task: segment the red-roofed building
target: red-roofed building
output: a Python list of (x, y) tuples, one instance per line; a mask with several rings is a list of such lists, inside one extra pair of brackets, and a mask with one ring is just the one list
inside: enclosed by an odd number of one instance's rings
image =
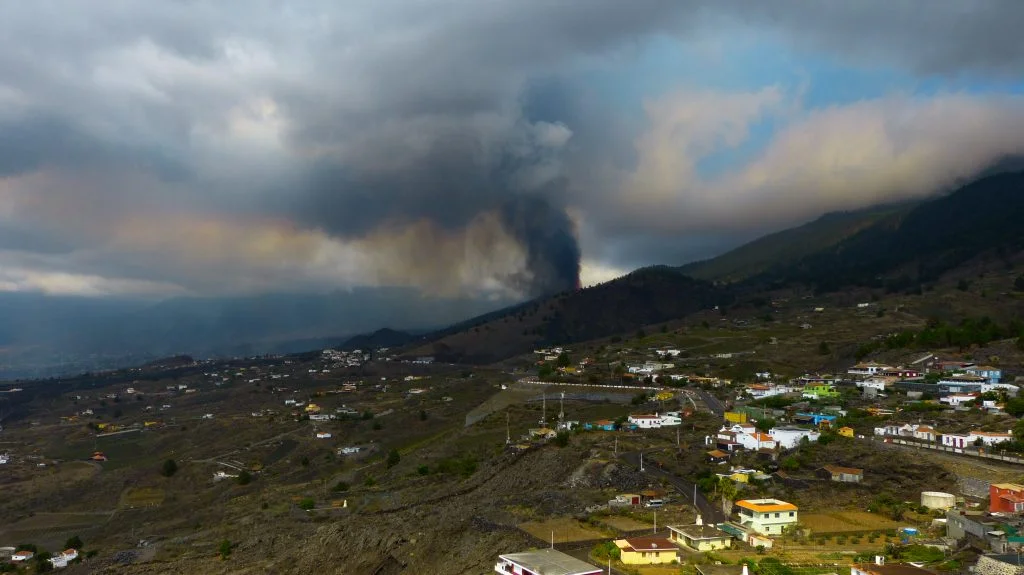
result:
[(1024, 486), (1011, 483), (1000, 483), (990, 485), (990, 512), (1017, 513), (1024, 512)]

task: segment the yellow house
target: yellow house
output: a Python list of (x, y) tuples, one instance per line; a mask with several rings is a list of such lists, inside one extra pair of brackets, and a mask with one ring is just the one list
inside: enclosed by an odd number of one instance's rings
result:
[(725, 420), (732, 423), (747, 423), (747, 414), (743, 412), (725, 412), (724, 415)]
[(662, 537), (639, 537), (615, 540), (615, 545), (620, 549), (620, 560), (626, 565), (645, 565), (666, 564), (678, 561), (678, 549), (669, 539)]
[(305, 408), (306, 413), (316, 414), (320, 413), (321, 409), (319, 406), (314, 403), (309, 403)]
[(655, 396), (656, 401), (666, 401), (672, 399), (674, 396), (674, 392), (665, 390), (663, 391), (659, 391)]
[(839, 435), (846, 437), (852, 438), (855, 436), (855, 432), (853, 428), (843, 426), (838, 431)]

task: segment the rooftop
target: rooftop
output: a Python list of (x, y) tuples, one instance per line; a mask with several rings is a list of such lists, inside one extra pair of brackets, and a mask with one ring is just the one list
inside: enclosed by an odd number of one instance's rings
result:
[(846, 467), (832, 465), (826, 465), (822, 468), (830, 473), (835, 474), (863, 475), (863, 469)]
[(743, 500), (735, 502), (737, 506), (758, 512), (793, 511), (799, 510), (796, 505), (776, 499), (754, 499), (752, 500)]
[(513, 562), (539, 575), (573, 575), (596, 574), (600, 573), (601, 569), (576, 558), (556, 550), (548, 548), (524, 552), (500, 555), (501, 559)]
[(689, 525), (669, 526), (668, 529), (681, 534), (691, 539), (704, 539), (727, 538), (731, 537), (729, 534), (711, 525)]
[(629, 547), (634, 551), (642, 552), (645, 551), (676, 551), (679, 549), (670, 540), (664, 537), (655, 537), (639, 537), (617, 540), (615, 542), (618, 547), (623, 548)]

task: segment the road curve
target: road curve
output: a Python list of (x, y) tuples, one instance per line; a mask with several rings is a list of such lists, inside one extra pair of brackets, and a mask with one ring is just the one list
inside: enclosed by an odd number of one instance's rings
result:
[[(692, 503), (694, 499), (695, 484), (677, 476), (657, 466), (653, 460), (645, 463), (644, 472), (656, 477), (665, 478), (682, 496), (683, 500)], [(725, 522), (727, 518), (719, 506), (712, 504), (698, 488), (696, 494), (696, 506), (700, 513), (705, 524), (716, 524)], [(620, 459), (639, 469), (640, 452), (625, 452), (620, 455)]]

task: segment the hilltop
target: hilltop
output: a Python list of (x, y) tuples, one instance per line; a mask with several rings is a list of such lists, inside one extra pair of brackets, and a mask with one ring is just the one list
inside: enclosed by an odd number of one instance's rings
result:
[(427, 336), (428, 343), (407, 350), (410, 355), (434, 355), (439, 361), (454, 362), (489, 363), (527, 352), (537, 346), (585, 341), (631, 332), (643, 327), (730, 303), (732, 294), (707, 282), (689, 277), (672, 268), (659, 266), (637, 270), (620, 278), (592, 287), (526, 303), (465, 322), (455, 328)]
[(642, 269), (596, 287), (529, 302), (474, 318), (426, 336), (426, 343), (407, 350), (410, 354), (433, 355), (442, 361), (488, 363), (524, 353), (537, 346), (575, 343), (631, 333), (647, 326), (685, 318), (702, 310), (770, 299), (773, 291), (811, 289), (821, 293), (864, 290), (919, 292), (946, 276), (963, 276), (983, 261), (997, 261), (1008, 267), (1024, 244), (1024, 172), (989, 175), (950, 194), (916, 204), (877, 207), (855, 212), (829, 214), (807, 224), (767, 236), (713, 259), (680, 267), (657, 266)]

